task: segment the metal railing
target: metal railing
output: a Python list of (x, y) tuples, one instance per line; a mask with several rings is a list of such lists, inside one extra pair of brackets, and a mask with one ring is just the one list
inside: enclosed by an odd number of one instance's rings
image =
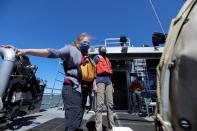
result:
[(57, 82), (61, 83), (62, 85), (63, 81), (63, 80), (58, 79), (58, 76), (61, 75), (64, 77), (65, 75), (66, 74), (59, 70), (62, 68), (63, 68), (62, 66), (62, 62), (63, 61), (59, 60), (57, 68), (57, 72), (54, 79), (53, 86), (51, 87), (47, 87), (44, 89), (48, 91), (49, 92), (45, 92), (43, 96), (42, 108), (51, 108), (61, 106), (63, 106), (62, 99), (61, 89), (62, 87), (57, 86)]
[[(120, 40), (122, 38), (106, 38), (105, 41), (105, 46), (108, 47), (115, 45), (121, 46), (122, 41), (121, 43)], [(127, 36), (127, 42), (123, 43), (127, 45), (125, 46), (131, 46), (130, 40)]]

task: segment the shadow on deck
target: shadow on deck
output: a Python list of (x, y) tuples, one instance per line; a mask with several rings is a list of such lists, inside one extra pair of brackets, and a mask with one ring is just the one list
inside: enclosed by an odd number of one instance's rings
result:
[[(115, 126), (118, 127), (129, 127), (134, 131), (154, 131), (154, 123), (153, 119), (149, 119), (142, 117), (125, 113), (115, 113), (114, 118), (115, 122)], [(28, 130), (29, 131), (64, 131), (64, 118), (55, 118), (42, 124), (33, 128)], [(83, 120), (81, 124), (81, 130), (84, 131), (94, 131), (95, 129), (95, 118), (93, 114), (88, 120)], [(105, 114), (103, 117), (103, 131), (106, 131), (107, 127), (107, 117)]]

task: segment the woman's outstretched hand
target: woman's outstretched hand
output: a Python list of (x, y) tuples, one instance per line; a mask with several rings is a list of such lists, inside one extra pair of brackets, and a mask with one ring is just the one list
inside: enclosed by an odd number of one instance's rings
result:
[(25, 50), (21, 49), (17, 49), (16, 54), (17, 56), (26, 55)]

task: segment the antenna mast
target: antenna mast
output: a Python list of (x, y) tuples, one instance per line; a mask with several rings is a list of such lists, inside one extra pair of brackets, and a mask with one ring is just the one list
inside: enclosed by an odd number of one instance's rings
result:
[(158, 15), (152, 2), (152, 0), (149, 0), (149, 2), (152, 8), (156, 18), (158, 22), (163, 33), (164, 35), (165, 33), (165, 31), (164, 30), (161, 22)]

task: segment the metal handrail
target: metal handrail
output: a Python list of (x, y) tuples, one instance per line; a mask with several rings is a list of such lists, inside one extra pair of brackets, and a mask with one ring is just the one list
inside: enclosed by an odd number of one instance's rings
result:
[[(62, 65), (62, 61), (60, 60), (59, 60), (57, 68), (57, 72), (55, 76), (53, 86), (50, 88), (46, 88), (44, 89), (48, 89), (52, 91), (49, 93), (44, 93), (44, 95), (49, 95), (50, 97), (49, 103), (44, 103), (41, 105), (49, 105), (50, 108), (57, 106), (60, 106), (61, 92), (60, 93), (56, 93), (53, 91), (56, 91), (54, 90), (59, 91), (63, 89), (57, 88), (55, 87), (56, 83), (57, 82), (61, 82), (62, 84), (63, 81), (56, 78), (58, 78), (58, 74), (60, 74), (64, 76), (65, 74), (58, 70), (60, 70), (60, 65)], [(58, 102), (54, 105), (53, 101), (52, 103), (53, 99), (54, 95), (55, 96), (60, 96)], [(53, 102), (53, 106), (52, 104)]]
[[(120, 39), (121, 38), (106, 38), (105, 41), (105, 45), (106, 47), (111, 44), (119, 44), (120, 45), (121, 44)], [(128, 44), (128, 46), (131, 46), (130, 41), (130, 40), (127, 36), (127, 40), (129, 40), (124, 44)]]

